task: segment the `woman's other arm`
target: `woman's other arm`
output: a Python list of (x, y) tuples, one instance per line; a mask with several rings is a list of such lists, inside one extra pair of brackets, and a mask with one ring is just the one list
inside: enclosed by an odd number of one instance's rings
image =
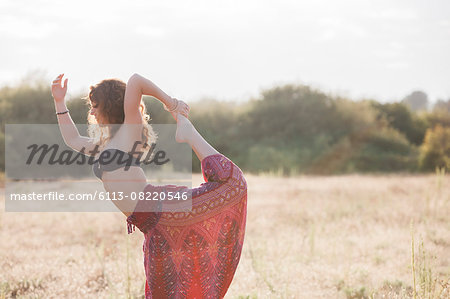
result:
[[(87, 137), (81, 136), (72, 119), (69, 113), (57, 115), (58, 122), (61, 133), (64, 140), (67, 145), (76, 151), (80, 151), (84, 150), (85, 154), (95, 149), (95, 145), (92, 139)], [(67, 85), (68, 79), (66, 78), (63, 86), (61, 85), (62, 81), (62, 78), (64, 74), (60, 74), (52, 83), (52, 94), (54, 101), (56, 112), (63, 112), (68, 110), (65, 101), (65, 97), (67, 90)]]
[(175, 109), (173, 113), (180, 113), (188, 117), (189, 107), (184, 101), (179, 101), (173, 98), (168, 95), (151, 81), (138, 74), (133, 74), (129, 79), (127, 84), (124, 103), (125, 119), (125, 123), (142, 123), (142, 119), (139, 110), (142, 95), (148, 95), (154, 97), (160, 101), (170, 110)]

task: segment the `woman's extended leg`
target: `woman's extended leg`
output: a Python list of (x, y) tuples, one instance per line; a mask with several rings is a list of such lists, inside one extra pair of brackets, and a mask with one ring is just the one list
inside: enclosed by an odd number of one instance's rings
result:
[(177, 122), (176, 141), (182, 143), (180, 142), (185, 142), (189, 144), (196, 154), (201, 162), (205, 157), (212, 155), (219, 154), (219, 152), (212, 147), (198, 132), (192, 124), (187, 118), (180, 114), (178, 114), (177, 118)]
[[(176, 140), (188, 143), (196, 153), (202, 164), (202, 171), (206, 182), (197, 187), (192, 189), (192, 207), (189, 212), (135, 213), (128, 218), (129, 231), (132, 231), (132, 225), (136, 225), (144, 234), (145, 239), (143, 247), (146, 278), (146, 298), (224, 298), (233, 278), (239, 262), (243, 246), (245, 231), (247, 204), (247, 186), (241, 170), (230, 160), (219, 153), (211, 146), (203, 138), (195, 129), (188, 119), (178, 114)], [(179, 186), (159, 186), (165, 190)], [(160, 215), (159, 219), (152, 215)], [(183, 191), (187, 187), (181, 187)]]

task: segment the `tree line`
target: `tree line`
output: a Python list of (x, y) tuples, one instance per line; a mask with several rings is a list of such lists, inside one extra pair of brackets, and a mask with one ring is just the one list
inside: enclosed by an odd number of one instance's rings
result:
[[(354, 101), (338, 96), (333, 96), (305, 85), (288, 85), (266, 89), (256, 98), (240, 103), (205, 100), (192, 103), (190, 118), (200, 133), (219, 151), (232, 159), (245, 171), (255, 173), (275, 173), (283, 175), (308, 174), (333, 174), (363, 172), (408, 172), (433, 171), (437, 168), (450, 168), (450, 100), (440, 100), (430, 107), (425, 93), (417, 90), (398, 102), (381, 103), (371, 99)], [(36, 80), (32, 82), (0, 88), (0, 170), (5, 171), (5, 124), (57, 124), (50, 88), (46, 82)], [(150, 97), (143, 97), (151, 118), (150, 123), (174, 123), (173, 119), (163, 108), (160, 102)], [(82, 99), (83, 95), (72, 97), (67, 103), (74, 123), (85, 124), (89, 108)], [(193, 154), (193, 171), (200, 171), (200, 164)]]

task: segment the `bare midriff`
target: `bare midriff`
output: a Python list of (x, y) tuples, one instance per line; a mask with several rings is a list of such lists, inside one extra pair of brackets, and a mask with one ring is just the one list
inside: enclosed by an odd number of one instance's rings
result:
[(136, 200), (132, 200), (138, 193), (143, 191), (147, 183), (145, 174), (141, 167), (133, 166), (126, 170), (123, 168), (107, 172), (103, 172), (102, 180), (105, 191), (111, 194), (111, 198), (113, 197), (117, 199), (121, 197), (121, 200), (113, 200), (113, 203), (127, 216), (131, 215), (138, 201)]

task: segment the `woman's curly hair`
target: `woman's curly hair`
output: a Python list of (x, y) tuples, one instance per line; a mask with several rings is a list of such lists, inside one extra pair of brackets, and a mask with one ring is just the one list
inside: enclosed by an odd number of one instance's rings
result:
[[(126, 87), (126, 83), (118, 79), (105, 79), (95, 85), (90, 87), (89, 95), (84, 98), (86, 102), (90, 107), (95, 106), (98, 112), (97, 120), (94, 115), (88, 114), (89, 134), (101, 148), (115, 135), (121, 124), (123, 124), (125, 119), (124, 106), (124, 100)], [(139, 109), (141, 113), (144, 127), (143, 126), (142, 138), (143, 143), (151, 144), (151, 143), (155, 142), (157, 137), (152, 128), (148, 123), (150, 117), (147, 113), (145, 105), (141, 100)]]

